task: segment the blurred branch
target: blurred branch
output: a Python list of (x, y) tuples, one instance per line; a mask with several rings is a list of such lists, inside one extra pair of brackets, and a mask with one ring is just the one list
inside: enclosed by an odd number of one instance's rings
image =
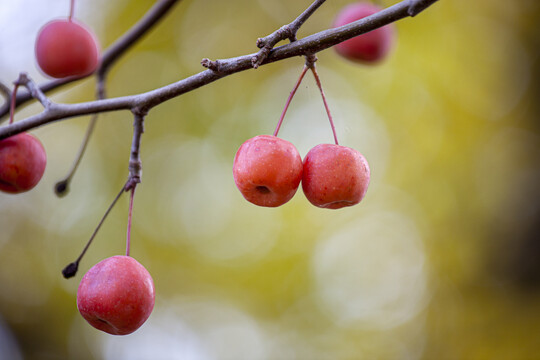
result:
[(2, 94), (2, 96), (6, 99), (6, 103), (9, 103), (9, 101), (11, 97), (11, 91), (9, 87), (2, 82), (0, 82), (0, 91)]
[(113, 64), (131, 47), (138, 41), (157, 23), (164, 17), (175, 4), (182, 0), (162, 0), (158, 2), (133, 26), (122, 36), (113, 43), (103, 54), (100, 66), (96, 71), (99, 76), (103, 77)]
[[(104, 51), (100, 60), (100, 64), (95, 73), (98, 77), (103, 78), (113, 64), (128, 50), (139, 40), (158, 22), (166, 15), (173, 6), (181, 0), (160, 0), (135, 24), (122, 36), (118, 39)], [(54, 90), (73, 82), (92, 76), (94, 74), (90, 74), (82, 77), (70, 77), (62, 79), (51, 80), (39, 86), (39, 89), (44, 93)], [(16, 106), (20, 106), (33, 98), (31, 94), (27, 92), (16, 95)], [(0, 124), (3, 120), (3, 117), (9, 113), (9, 101), (6, 101), (0, 108)]]
[[(91, 115), (92, 116), (87, 127), (84, 137), (70, 169), (64, 177), (55, 184), (54, 189), (56, 196), (62, 197), (68, 194), (70, 183), (84, 155), (93, 132), (97, 123), (98, 115), (97, 113)], [(97, 74), (96, 93), (96, 97), (98, 100), (105, 99), (105, 74)]]
[[(202, 62), (208, 69), (199, 73), (166, 86), (147, 92), (135, 95), (75, 104), (57, 104), (39, 114), (4, 127), (0, 129), (0, 140), (18, 133), (62, 119), (95, 113), (122, 110), (129, 110), (135, 113), (146, 113), (152, 108), (166, 101), (203, 86), (229, 75), (253, 68), (252, 59), (258, 54), (250, 54), (233, 58), (213, 61), (205, 58)], [(303, 56), (319, 52), (346, 40), (407, 17), (415, 15), (438, 0), (405, 0), (370, 16), (340, 27), (319, 32), (296, 41), (273, 49), (261, 65), (270, 63), (298, 56)]]

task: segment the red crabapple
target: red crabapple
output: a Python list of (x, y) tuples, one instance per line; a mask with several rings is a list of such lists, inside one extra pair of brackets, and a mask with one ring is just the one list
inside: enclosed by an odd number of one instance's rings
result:
[(46, 166), (46, 153), (40, 141), (32, 135), (27, 133), (21, 133), (0, 141), (0, 191), (11, 193), (20, 193), (25, 192), (35, 187), (42, 177)]
[(155, 293), (153, 281), (148, 271), (138, 262), (134, 258), (127, 256), (114, 256), (103, 260), (92, 267), (83, 277), (78, 288), (77, 297), (77, 307), (83, 318), (95, 328), (114, 335), (127, 335), (138, 329), (148, 318), (153, 310), (155, 299)]
[(354, 205), (360, 202), (366, 193), (370, 179), (370, 170), (367, 161), (359, 151), (348, 147), (332, 144), (320, 144), (311, 149), (306, 156), (303, 163), (303, 167), (302, 188), (307, 199), (315, 206), (323, 208), (336, 209)]
[[(337, 53), (350, 60), (367, 64), (371, 63), (375, 63), (386, 57), (392, 47), (394, 40), (394, 25), (390, 24), (364, 34), (355, 37), (338, 44), (334, 47)], [(380, 11), (382, 9), (373, 4), (362, 2), (358, 2), (344, 7), (335, 19), (333, 26), (338, 27), (371, 15)]]
[(250, 139), (243, 143), (236, 153), (233, 166), (233, 174), (236, 185), (246, 200), (257, 205), (267, 207), (276, 207), (284, 204), (290, 200), (296, 192), (302, 177), (302, 162), (300, 154), (293, 144), (275, 136), (261, 135)]
[(99, 50), (96, 38), (90, 30), (80, 23), (70, 19), (62, 20), (54, 20), (44, 25), (39, 31), (35, 46), (36, 59), (41, 70), (46, 74), (55, 78), (62, 78), (70, 76), (83, 76), (91, 73), (97, 68), (99, 60)]

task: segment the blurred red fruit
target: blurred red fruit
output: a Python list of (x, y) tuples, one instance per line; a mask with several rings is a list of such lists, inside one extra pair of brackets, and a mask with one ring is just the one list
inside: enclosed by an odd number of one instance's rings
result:
[[(335, 50), (341, 55), (346, 58), (353, 61), (369, 64), (378, 62), (385, 58), (393, 46), (395, 32), (393, 23), (347, 40), (334, 46)], [(358, 20), (376, 13), (383, 9), (375, 5), (368, 3), (361, 2), (348, 5), (342, 9), (335, 19), (333, 26), (338, 27)]]
[(70, 76), (83, 76), (91, 73), (97, 68), (99, 60), (99, 50), (96, 38), (91, 31), (81, 24), (72, 20), (54, 20), (44, 25), (39, 32), (36, 42), (35, 49), (37, 62), (41, 70), (46, 74), (55, 78), (62, 78)]

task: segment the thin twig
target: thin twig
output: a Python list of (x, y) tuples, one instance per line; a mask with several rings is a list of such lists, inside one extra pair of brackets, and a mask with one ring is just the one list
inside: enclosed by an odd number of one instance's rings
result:
[(69, 21), (72, 21), (73, 15), (74, 17), (75, 4), (75, 0), (71, 0), (70, 2), (70, 6), (69, 17), (68, 16)]
[(128, 214), (128, 222), (127, 226), (126, 243), (126, 256), (129, 256), (130, 254), (131, 237), (132, 219), (133, 208), (134, 198), (136, 188), (136, 184), (131, 188), (130, 199)]
[[(206, 70), (166, 86), (144, 93), (110, 99), (74, 104), (54, 104), (54, 109), (47, 109), (41, 113), (17, 122), (11, 125), (0, 128), (0, 140), (13, 135), (62, 119), (96, 113), (110, 111), (139, 109), (147, 112), (154, 107), (166, 101), (201, 87), (229, 75), (253, 68), (251, 60), (256, 53), (228, 59), (219, 60), (219, 71)], [(317, 53), (348, 39), (370, 31), (409, 16), (409, 7), (412, 6), (425, 8), (438, 0), (403, 0), (403, 1), (370, 16), (337, 28), (325, 30), (288, 44), (273, 49), (261, 65), (267, 64), (289, 58)]]
[[(72, 166), (65, 177), (57, 182), (54, 187), (55, 194), (59, 197), (63, 197), (69, 192), (70, 184), (77, 169), (84, 155), (91, 137), (95, 128), (99, 114), (93, 114), (90, 120), (78, 152), (73, 162)], [(105, 82), (104, 75), (99, 74), (96, 86), (96, 96), (99, 101), (105, 98)]]
[(274, 132), (272, 135), (277, 136), (284, 119), (285, 115), (292, 100), (304, 77), (309, 67), (305, 66), (304, 66), (302, 71), (295, 85), (289, 95), (286, 101), (286, 103), (279, 119)]
[(323, 89), (319, 76), (316, 69), (315, 63), (313, 62), (310, 67), (314, 76), (317, 85), (320, 91), (320, 92), (325, 109), (330, 123), (334, 138), (335, 145), (339, 145), (336, 132), (335, 126), (333, 120)]
[(54, 187), (55, 194), (59, 197), (65, 196), (69, 191), (71, 181), (80, 163), (85, 152), (91, 136), (94, 130), (99, 114), (93, 114), (90, 120), (85, 133), (82, 143), (70, 169), (65, 177), (57, 182)]
[(63, 275), (66, 279), (72, 277), (76, 274), (80, 262), (83, 257), (94, 239), (105, 220), (121, 196), (125, 191), (125, 184), (110, 205), (101, 219), (81, 253), (77, 259), (73, 262), (67, 265), (62, 271)]
[(140, 112), (134, 112), (133, 135), (129, 164), (129, 178), (125, 186), (125, 191), (131, 191), (128, 215), (128, 220), (126, 242), (126, 256), (129, 256), (130, 252), (131, 237), (132, 217), (134, 197), (137, 185), (141, 182), (142, 174), (142, 164), (140, 154), (140, 147), (142, 135), (144, 132), (144, 114)]
[(129, 166), (129, 179), (126, 185), (126, 191), (133, 189), (137, 184), (141, 182), (142, 174), (142, 164), (140, 154), (140, 147), (142, 135), (144, 132), (144, 120), (145, 114), (143, 113), (134, 111), (133, 136), (130, 155)]
[(260, 38), (257, 41), (257, 46), (261, 49), (252, 59), (252, 64), (253, 68), (257, 68), (260, 66), (277, 43), (288, 38), (291, 42), (296, 41), (296, 35), (299, 29), (303, 24), (326, 0), (315, 0), (309, 7), (292, 22), (282, 27), (266, 37)]

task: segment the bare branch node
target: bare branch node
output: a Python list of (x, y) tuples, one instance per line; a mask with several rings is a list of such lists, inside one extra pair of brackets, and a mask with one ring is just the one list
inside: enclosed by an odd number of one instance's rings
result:
[(217, 73), (221, 73), (219, 60), (217, 60), (213, 61), (207, 58), (205, 58), (201, 60), (201, 64), (202, 66), (211, 70)]
[(268, 55), (277, 43), (283, 40), (288, 39), (292, 42), (296, 41), (296, 33), (297, 29), (293, 28), (290, 23), (281, 27), (277, 30), (271, 34), (263, 38), (258, 38), (256, 45), (260, 49), (254, 57), (251, 60), (253, 68), (258, 68), (262, 63), (268, 56)]
[(21, 72), (18, 79), (13, 83), (19, 86), (23, 86), (27, 88), (31, 96), (39, 101), (45, 109), (50, 109), (53, 103), (50, 100), (33, 81), (25, 72)]
[(313, 53), (305, 56), (305, 65), (306, 67), (311, 69), (315, 66), (315, 62), (318, 60), (317, 56)]

